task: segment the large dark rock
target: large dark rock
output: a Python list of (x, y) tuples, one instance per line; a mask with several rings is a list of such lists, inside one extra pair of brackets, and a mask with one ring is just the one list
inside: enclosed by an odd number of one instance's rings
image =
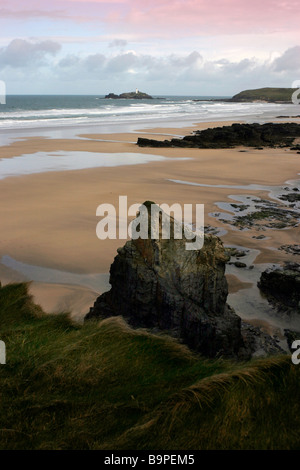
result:
[(274, 304), (281, 310), (283, 310), (289, 313), (295, 312), (300, 313), (300, 264), (298, 263), (289, 262), (283, 267), (272, 270), (272, 268), (262, 272), (258, 286), (266, 296), (270, 302)]
[[(241, 320), (226, 303), (228, 289), (224, 272), (227, 258), (220, 238), (207, 234), (202, 250), (187, 251), (185, 245), (187, 239), (138, 239), (128, 241), (118, 252), (110, 269), (110, 278), (111, 290), (101, 295), (84, 319), (122, 315), (135, 327), (157, 328), (167, 330), (191, 347), (209, 357), (220, 356), (231, 357), (246, 356), (241, 333)], [(173, 230), (173, 219), (171, 219), (171, 234)]]
[(152, 139), (142, 138), (138, 138), (137, 145), (144, 147), (175, 147), (198, 148), (231, 148), (239, 146), (254, 147), (287, 147), (292, 145), (295, 138), (300, 136), (300, 125), (296, 123), (268, 123), (262, 124), (254, 123), (252, 124), (233, 124), (230, 126), (226, 126), (206, 129), (201, 131), (196, 131), (193, 135), (189, 135), (182, 138), (174, 138), (170, 140), (159, 141)]
[(119, 99), (119, 95), (118, 95), (114, 93), (110, 93), (104, 97), (107, 99)]
[(294, 348), (292, 348), (293, 342), (300, 339), (300, 331), (297, 331), (288, 329), (284, 329), (284, 334), (287, 339), (287, 342), (290, 352), (294, 352)]

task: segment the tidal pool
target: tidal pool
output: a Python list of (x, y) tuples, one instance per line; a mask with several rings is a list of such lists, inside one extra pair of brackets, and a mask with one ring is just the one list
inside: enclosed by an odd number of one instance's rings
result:
[(13, 176), (19, 176), (45, 172), (56, 171), (76, 170), (103, 167), (113, 167), (125, 165), (130, 165), (145, 164), (151, 162), (158, 162), (166, 160), (171, 160), (166, 157), (157, 155), (138, 153), (99, 153), (83, 151), (57, 151), (49, 153), (43, 152), (38, 152), (10, 158), (4, 158), (0, 160), (0, 179)]

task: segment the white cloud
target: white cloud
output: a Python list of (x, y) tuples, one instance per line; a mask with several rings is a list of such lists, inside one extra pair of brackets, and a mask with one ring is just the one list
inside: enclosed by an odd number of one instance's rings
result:
[[(20, 39), (14, 39), (8, 46), (0, 48), (0, 60), (1, 78), (20, 83), (30, 91), (35, 85), (40, 86), (39, 80), (44, 80), (50, 93), (59, 91), (61, 93), (83, 92), (96, 93), (111, 91), (120, 92), (129, 90), (136, 86), (150, 93), (167, 94), (230, 95), (244, 89), (268, 86), (282, 86), (289, 87), (292, 81), (300, 77), (296, 72), (300, 70), (300, 45), (290, 48), (280, 55), (272, 59), (265, 60), (255, 57), (246, 57), (238, 60), (222, 57), (212, 59), (205, 57), (197, 50), (183, 54), (174, 54), (164, 55), (139, 53), (133, 50), (115, 53), (109, 51), (104, 54), (100, 52), (87, 54), (70, 53), (65, 55), (60, 54), (58, 61), (56, 55), (60, 49), (59, 43), (47, 40), (36, 42)], [(3, 70), (12, 70), (3, 78)], [(36, 77), (35, 83), (31, 83), (33, 77)]]
[(0, 49), (0, 67), (9, 66), (15, 68), (19, 68), (26, 67), (33, 64), (42, 64), (47, 55), (55, 55), (61, 48), (59, 43), (49, 40), (37, 42), (33, 42), (23, 39), (14, 39), (7, 46)]
[(273, 65), (276, 72), (295, 71), (296, 71), (300, 69), (300, 46), (297, 46), (290, 48), (287, 50), (279, 57), (275, 60)]

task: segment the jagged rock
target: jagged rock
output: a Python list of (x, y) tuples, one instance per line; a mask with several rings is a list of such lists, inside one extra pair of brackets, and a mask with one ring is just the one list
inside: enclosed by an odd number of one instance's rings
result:
[[(84, 320), (123, 315), (132, 327), (145, 327), (153, 331), (162, 330), (186, 343), (190, 348), (210, 357), (228, 357), (240, 359), (247, 359), (256, 354), (267, 354), (282, 351), (271, 337), (244, 322), (241, 329), (241, 319), (227, 303), (228, 288), (225, 273), (225, 266), (230, 257), (225, 251), (222, 241), (214, 235), (205, 235), (202, 249), (194, 250), (186, 250), (187, 239), (183, 235), (182, 239), (174, 239), (174, 219), (170, 218), (171, 236), (168, 240), (161, 237), (161, 226), (158, 239), (132, 239), (119, 249), (110, 269), (110, 278), (111, 290), (99, 296)], [(148, 201), (143, 204), (147, 209), (146, 216), (150, 222), (150, 208), (156, 204)]]
[[(84, 319), (89, 319), (100, 316), (104, 317), (122, 315), (135, 327), (157, 328), (170, 331), (174, 335), (182, 340), (193, 349), (199, 351), (207, 356), (246, 357), (241, 334), (241, 320), (226, 303), (228, 289), (225, 274), (225, 265), (228, 259), (220, 239), (212, 235), (206, 235), (203, 248), (199, 250), (185, 250), (186, 239), (138, 239), (128, 241), (118, 252), (110, 269), (110, 278), (111, 290), (101, 295)], [(173, 221), (171, 217), (171, 235), (173, 232)]]
[(284, 351), (279, 345), (276, 339), (265, 333), (258, 327), (254, 326), (242, 321), (241, 324), (241, 330), (244, 343), (246, 348), (251, 351), (252, 357), (260, 357), (262, 356), (280, 353), (284, 353)]
[(289, 262), (283, 267), (272, 270), (268, 269), (262, 273), (259, 281), (258, 286), (264, 293), (270, 302), (276, 305), (280, 310), (284, 310), (288, 313), (295, 312), (300, 313), (300, 264)]
[(287, 343), (290, 351), (292, 352), (294, 351), (292, 347), (293, 342), (300, 339), (300, 331), (296, 331), (288, 329), (284, 329), (284, 334), (287, 339)]

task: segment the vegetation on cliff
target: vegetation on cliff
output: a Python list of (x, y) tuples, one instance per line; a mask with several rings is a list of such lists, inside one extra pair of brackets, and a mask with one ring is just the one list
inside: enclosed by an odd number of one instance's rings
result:
[(233, 96), (230, 101), (237, 102), (248, 102), (257, 101), (278, 102), (291, 103), (292, 94), (296, 90), (292, 88), (277, 88), (265, 87), (267, 88), (253, 89), (249, 90), (245, 90)]
[(81, 325), (73, 324), (66, 314), (47, 315), (31, 301), (26, 284), (12, 284), (0, 288), (0, 308), (1, 340), (5, 341), (7, 350), (7, 365), (0, 365), (1, 393), (0, 416), (0, 449), (176, 449), (190, 450), (203, 449), (299, 449), (300, 419), (300, 367), (293, 365), (289, 355), (252, 360), (247, 363), (237, 363), (221, 359), (209, 360), (189, 351), (186, 347), (167, 336), (150, 334), (144, 330), (133, 330), (119, 317), (94, 320)]

